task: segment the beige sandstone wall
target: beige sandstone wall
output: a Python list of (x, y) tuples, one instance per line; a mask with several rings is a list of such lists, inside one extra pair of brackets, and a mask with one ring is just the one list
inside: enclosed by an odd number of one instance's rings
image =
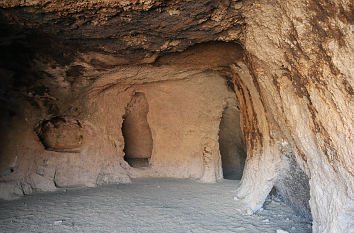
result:
[[(245, 62), (247, 66), (240, 64), (234, 71), (239, 75), (235, 79), (239, 86), (239, 96), (244, 96), (249, 91), (243, 107), (252, 110), (242, 115), (247, 122), (247, 130), (252, 131), (246, 134), (249, 152), (239, 197), (253, 211), (259, 208), (271, 187), (283, 176), (284, 169), (289, 171), (289, 166), (285, 154), (289, 154), (289, 149), (296, 156), (296, 160), (310, 178), (310, 205), (313, 218), (313, 232), (350, 232), (353, 228), (354, 199), (353, 152), (352, 148), (353, 116), (353, 44), (352, 3), (343, 1), (299, 1), (252, 1), (245, 4), (244, 13), (247, 25), (243, 40), (246, 53)], [(251, 186), (258, 184), (262, 192), (256, 193), (250, 192)]]
[[(221, 168), (218, 144), (218, 133), (221, 114), (227, 98), (235, 98), (233, 92), (229, 90), (224, 79), (214, 72), (206, 72), (199, 70), (185, 70), (183, 75), (175, 75), (166, 67), (154, 69), (144, 68), (139, 71), (145, 76), (144, 84), (134, 85), (122, 83), (99, 95), (94, 103), (99, 109), (92, 120), (101, 128), (106, 131), (106, 137), (117, 147), (117, 156), (122, 157), (124, 145), (120, 127), (126, 104), (135, 93), (143, 93), (146, 97), (149, 107), (147, 118), (152, 134), (153, 143), (149, 169), (129, 169), (134, 176), (170, 177), (199, 179), (204, 182), (214, 182), (222, 178)], [(111, 82), (116, 83), (121, 76), (113, 73), (97, 85), (103, 86), (108, 85), (104, 82)], [(112, 108), (118, 101), (124, 103), (121, 108)], [(155, 81), (157, 72), (166, 80)], [(213, 94), (209, 94), (214, 90)]]
[[(37, 136), (33, 125), (24, 123), (12, 123), (13, 127), (6, 137), (14, 137), (7, 142), (9, 147), (2, 147), (2, 156), (6, 155), (1, 164), (4, 172), (13, 167), (15, 172), (1, 176), (1, 198), (9, 199), (36, 191), (53, 191), (59, 188), (85, 186), (90, 187), (106, 183), (130, 182), (130, 177), (163, 177), (190, 178), (206, 182), (213, 182), (222, 179), (222, 174), (218, 141), (219, 126), (221, 115), (227, 99), (236, 99), (235, 94), (226, 86), (226, 80), (215, 72), (192, 69), (186, 70), (180, 74), (173, 67), (165, 66), (159, 68), (150, 66), (140, 67), (129, 67), (134, 74), (138, 70), (143, 71), (144, 83), (139, 83), (139, 75), (129, 78), (129, 72), (122, 73), (118, 70), (94, 83), (81, 97), (89, 112), (76, 119), (54, 119), (40, 123), (36, 128)], [(143, 168), (132, 168), (123, 160), (124, 152), (124, 139), (122, 133), (123, 116), (127, 113), (128, 106), (135, 93), (144, 93), (148, 106), (147, 119), (152, 135), (152, 150), (149, 167)], [(24, 134), (19, 134), (21, 124)], [(112, 85), (109, 89), (101, 88)], [(18, 122), (29, 116), (25, 115)], [(116, 84), (123, 79), (123, 83)], [(28, 107), (28, 114), (32, 109)]]
[[(9, 33), (8, 40), (32, 45), (38, 54), (30, 51), (27, 60), (20, 56), (15, 57), (11, 64), (9, 57), (1, 58), (8, 65), (0, 70), (3, 80), (36, 80), (32, 83), (49, 87), (50, 92), (34, 91), (32, 86), (25, 83), (17, 94), (30, 103), (37, 102), (36, 110), (10, 117), (14, 101), (4, 94), (2, 100), (11, 111), (2, 123), (9, 122), (3, 128), (8, 141), (1, 156), (3, 170), (6, 175), (1, 185), (24, 188), (28, 182), (22, 179), (42, 167), (52, 167), (44, 177), (55, 177), (57, 185), (93, 184), (130, 179), (128, 175), (151, 175), (159, 169), (167, 148), (158, 145), (153, 147), (152, 166), (143, 173), (134, 171), (121, 159), (124, 145), (121, 133), (122, 116), (135, 90), (142, 91), (146, 94), (150, 107), (163, 112), (161, 99), (151, 97), (154, 90), (165, 90), (154, 94), (158, 97), (164, 96), (174, 103), (173, 97), (183, 102), (188, 101), (180, 93), (169, 96), (163, 85), (207, 72), (216, 72), (228, 80), (227, 85), (234, 88), (240, 102), (241, 124), (247, 148), (247, 157), (241, 186), (236, 198), (242, 203), (244, 213), (252, 213), (261, 207), (270, 190), (274, 187), (285, 196), (288, 202), (310, 217), (308, 204), (311, 208), (314, 232), (351, 232), (354, 211), (353, 144), (352, 136), (353, 128), (353, 6), (351, 1), (332, 0), (328, 1), (306, 0), (281, 1), (277, 0), (253, 1), (170, 1), (164, 5), (161, 1), (127, 1), (123, 4), (113, 1), (98, 2), (72, 1), (62, 5), (55, 1), (47, 1), (0, 1), (1, 11), (5, 23), (15, 24), (15, 33)], [(55, 116), (69, 116), (68, 123), (78, 119), (88, 136), (80, 145), (80, 153), (61, 153), (44, 151), (31, 128), (43, 120)], [(200, 135), (210, 134), (205, 139), (189, 139), (202, 149), (187, 145), (193, 152), (200, 151), (199, 163), (191, 153), (188, 159), (196, 172), (187, 169), (184, 174), (206, 181), (218, 179), (215, 141), (217, 128), (212, 124), (208, 133), (201, 123)], [(154, 142), (161, 140), (168, 144), (168, 139), (161, 138), (160, 132), (168, 134), (171, 139), (174, 132), (161, 128), (158, 132), (153, 129), (159, 120), (149, 111), (148, 118)], [(37, 41), (37, 36), (18, 38), (16, 32), (38, 30), (53, 36)], [(198, 43), (218, 40), (232, 43), (210, 43), (197, 45), (182, 54), (162, 56), (168, 53), (183, 50)], [(95, 166), (87, 172), (83, 182), (79, 176), (72, 175), (73, 179), (66, 181), (67, 174), (85, 171), (85, 166)], [(192, 106), (197, 103), (193, 102), (184, 106), (192, 112), (189, 124), (199, 124)], [(222, 111), (222, 103), (216, 107), (212, 104), (215, 108), (209, 113), (213, 123)], [(218, 99), (220, 94), (209, 82), (207, 95)], [(44, 158), (54, 154), (52, 162), (35, 163), (32, 158)], [(240, 62), (240, 49), (234, 42), (241, 44), (244, 51), (244, 59)], [(179, 153), (173, 151), (174, 157), (166, 157), (166, 161), (175, 161)], [(8, 49), (5, 42), (7, 54), (16, 54), (18, 49)], [(10, 167), (19, 166), (21, 173), (11, 172)], [(31, 143), (28, 147), (18, 141), (18, 137)], [(121, 64), (154, 64), (134, 67)], [(169, 120), (170, 125), (175, 126), (182, 122)], [(189, 133), (177, 131), (176, 138)], [(33, 74), (32, 66), (43, 73)], [(165, 172), (172, 176), (176, 175), (167, 168)], [(28, 67), (28, 58), (36, 61)], [(168, 102), (164, 102), (170, 109), (176, 108)], [(170, 118), (176, 110), (166, 113)], [(54, 169), (56, 163), (64, 164)], [(37, 80), (47, 80), (44, 84)], [(146, 87), (156, 85), (156, 89)], [(189, 89), (181, 88), (183, 93)], [(203, 91), (194, 87), (194, 91)], [(17, 132), (24, 132), (19, 137)]]

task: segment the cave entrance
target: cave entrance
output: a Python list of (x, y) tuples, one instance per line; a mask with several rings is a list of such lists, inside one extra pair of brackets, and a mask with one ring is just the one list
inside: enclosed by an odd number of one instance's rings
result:
[(229, 99), (227, 104), (223, 111), (219, 127), (219, 148), (221, 157), (223, 173), (224, 179), (239, 180), (241, 179), (246, 158), (246, 148), (243, 137), (240, 125), (240, 109), (236, 99)]
[(147, 121), (147, 116), (149, 109), (148, 103), (144, 93), (136, 92), (133, 96), (131, 100), (126, 109), (126, 113), (123, 117), (122, 133), (124, 138), (125, 143), (124, 150), (125, 155), (124, 158), (130, 166), (135, 167), (148, 167), (152, 152), (153, 145), (153, 141), (151, 131), (149, 125)]

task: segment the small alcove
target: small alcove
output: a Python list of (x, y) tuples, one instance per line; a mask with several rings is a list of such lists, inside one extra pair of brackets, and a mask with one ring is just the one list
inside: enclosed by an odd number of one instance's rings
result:
[(126, 108), (126, 112), (123, 118), (124, 118), (122, 127), (122, 131), (125, 143), (124, 150), (125, 155), (124, 158), (132, 167), (145, 167), (149, 166), (149, 161), (151, 157), (153, 145), (153, 141), (151, 131), (149, 125), (147, 121), (147, 116), (149, 109), (148, 103), (144, 93), (140, 92), (136, 92), (133, 96), (130, 102)]
[(221, 157), (223, 173), (223, 177), (226, 179), (237, 180), (241, 180), (246, 157), (246, 148), (240, 126), (240, 112), (239, 107), (235, 99), (229, 99), (227, 106), (224, 109), (221, 119), (219, 127), (219, 148)]

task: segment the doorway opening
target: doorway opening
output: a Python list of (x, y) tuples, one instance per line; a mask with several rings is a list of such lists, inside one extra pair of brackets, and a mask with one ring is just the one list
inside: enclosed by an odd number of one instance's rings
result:
[(136, 92), (132, 98), (126, 109), (126, 113), (123, 117), (122, 133), (124, 138), (125, 143), (124, 150), (125, 155), (124, 158), (130, 166), (135, 167), (148, 167), (152, 152), (153, 145), (153, 141), (151, 131), (149, 125), (147, 121), (147, 116), (149, 109), (148, 103), (144, 93), (140, 92)]
[(245, 162), (246, 158), (246, 148), (241, 129), (240, 124), (240, 109), (236, 99), (228, 99), (227, 105), (224, 109), (221, 119), (219, 127), (219, 148), (221, 157), (223, 173), (224, 179), (236, 180), (240, 180), (242, 177)]

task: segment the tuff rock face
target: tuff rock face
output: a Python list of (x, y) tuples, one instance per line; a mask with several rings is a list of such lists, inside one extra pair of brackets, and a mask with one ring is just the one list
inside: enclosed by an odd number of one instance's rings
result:
[[(313, 219), (313, 232), (350, 232), (353, 228), (354, 209), (353, 104), (354, 42), (353, 29), (353, 4), (349, 1), (318, 1), (312, 0), (270, 1), (112, 1), (14, 1), (0, 0), (1, 52), (0, 58), (1, 96), (0, 198), (9, 199), (36, 191), (51, 191), (61, 187), (92, 186), (108, 183), (129, 182), (131, 177), (145, 176), (190, 178), (206, 182), (215, 182), (223, 178), (219, 143), (219, 128), (223, 113), (229, 102), (237, 102), (241, 119), (240, 125), (247, 151), (247, 155), (241, 183), (236, 198), (242, 204), (244, 213), (253, 213), (260, 208), (273, 187), (300, 213)], [(151, 129), (152, 150), (148, 168), (133, 168), (124, 161), (124, 136), (122, 132), (123, 121), (129, 104), (136, 93), (143, 93), (149, 106), (145, 121)], [(242, 139), (237, 146), (242, 147)]]

